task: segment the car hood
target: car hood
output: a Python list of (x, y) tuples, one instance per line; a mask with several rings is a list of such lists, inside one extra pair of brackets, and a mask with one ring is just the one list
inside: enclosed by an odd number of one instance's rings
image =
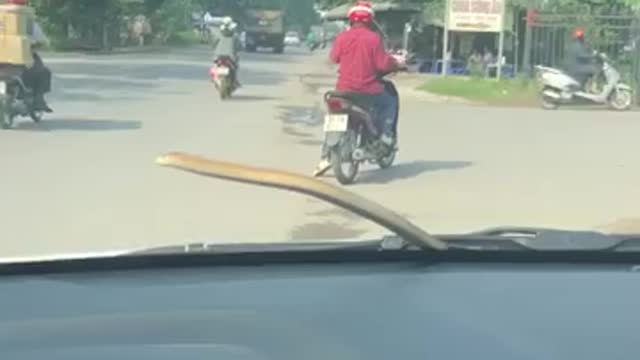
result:
[(71, 260), (93, 258), (101, 258), (125, 255), (135, 250), (127, 249), (129, 250), (118, 250), (95, 252), (84, 252), (62, 253), (58, 253), (43, 255), (22, 256), (10, 257), (0, 257), (0, 264), (19, 263), (24, 263), (48, 261)]
[(205, 246), (226, 248), (224, 247), (232, 247), (231, 251), (242, 251), (251, 250), (254, 246), (258, 252), (270, 247), (281, 250), (289, 247), (293, 250), (302, 247), (308, 247), (312, 249), (319, 246), (325, 246), (327, 247), (359, 243), (363, 244), (380, 241), (381, 239), (364, 240), (360, 238), (343, 238), (341, 239), (307, 239), (303, 241), (255, 242), (233, 242), (215, 241), (204, 243), (184, 243), (178, 242), (168, 245), (154, 245), (143, 247), (121, 249), (102, 251), (85, 251), (62, 253), (57, 253), (42, 255), (33, 255), (9, 257), (0, 257), (0, 264), (23, 263), (50, 261), (70, 260), (104, 258), (115, 257), (127, 255), (145, 255), (153, 253), (159, 249), (161, 254), (167, 254), (161, 250), (170, 249), (172, 253), (181, 254), (179, 248), (184, 248), (184, 252), (189, 252), (190, 248), (196, 249)]

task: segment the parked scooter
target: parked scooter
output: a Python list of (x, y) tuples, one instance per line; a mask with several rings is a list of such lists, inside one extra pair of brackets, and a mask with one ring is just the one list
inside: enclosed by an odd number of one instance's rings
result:
[[(543, 108), (548, 109), (555, 109), (562, 105), (589, 105), (598, 104), (607, 105), (616, 110), (629, 110), (633, 101), (633, 92), (630, 86), (621, 82), (621, 75), (611, 64), (609, 60), (605, 54), (600, 53), (596, 56), (602, 62), (601, 72), (606, 82), (599, 93), (585, 90), (578, 81), (566, 73), (558, 69), (542, 66), (536, 66), (537, 76), (542, 88), (540, 94), (541, 103)], [(595, 78), (600, 74), (597, 74), (593, 76)]]
[(40, 122), (43, 116), (43, 111), (35, 110), (34, 105), (34, 98), (32, 90), (26, 87), (23, 82), (21, 77), (23, 70), (22, 66), (7, 65), (3, 64), (0, 68), (0, 126), (4, 129), (8, 129), (12, 127), (16, 116), (30, 117), (35, 122)]

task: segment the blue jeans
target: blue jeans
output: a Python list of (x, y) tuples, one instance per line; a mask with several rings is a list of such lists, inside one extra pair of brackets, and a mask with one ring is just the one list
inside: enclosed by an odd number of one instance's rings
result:
[(383, 91), (373, 97), (374, 116), (378, 129), (384, 134), (393, 138), (394, 134), (395, 117), (397, 110), (397, 105), (395, 97), (387, 91)]

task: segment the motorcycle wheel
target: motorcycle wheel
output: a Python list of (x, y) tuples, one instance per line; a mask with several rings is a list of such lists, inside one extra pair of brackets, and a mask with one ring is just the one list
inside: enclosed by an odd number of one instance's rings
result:
[(629, 110), (631, 106), (633, 101), (631, 92), (627, 90), (614, 90), (612, 94), (609, 99), (609, 103), (610, 107), (616, 110), (620, 111)]
[[(355, 139), (355, 135), (353, 131), (348, 131), (338, 145), (332, 148), (330, 154), (332, 169), (339, 183), (343, 185), (348, 185), (353, 183), (358, 173), (359, 167), (359, 162), (351, 159), (353, 151), (357, 145)], [(343, 167), (346, 163), (348, 166), (348, 170), (344, 171)]]
[(227, 99), (229, 97), (230, 87), (226, 78), (222, 78), (220, 81), (219, 91), (220, 99), (223, 100)]
[(29, 114), (32, 120), (33, 121), (37, 123), (41, 121), (44, 113), (41, 111), (31, 111)]
[(558, 108), (559, 106), (558, 102), (557, 102), (544, 94), (545, 89), (543, 89), (540, 93), (540, 100), (542, 108), (548, 110), (554, 110)]
[(12, 115), (8, 105), (10, 103), (8, 99), (7, 98), (3, 98), (1, 99), (0, 100), (0, 126), (4, 129), (9, 129), (13, 126), (14, 120), (14, 116)]

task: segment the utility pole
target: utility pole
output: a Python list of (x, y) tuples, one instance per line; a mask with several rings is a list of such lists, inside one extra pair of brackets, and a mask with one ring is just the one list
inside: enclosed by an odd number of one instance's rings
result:
[(443, 34), (442, 58), (442, 71), (441, 75), (446, 77), (447, 71), (447, 63), (448, 59), (447, 59), (449, 40), (449, 9), (450, 3), (449, 5), (450, 0), (445, 0), (445, 12)]
[(525, 37), (524, 41), (523, 64), (523, 69), (526, 74), (529, 75), (531, 74), (531, 58), (532, 36), (532, 26), (534, 21), (535, 15), (534, 11), (530, 8), (527, 8), (526, 19)]

